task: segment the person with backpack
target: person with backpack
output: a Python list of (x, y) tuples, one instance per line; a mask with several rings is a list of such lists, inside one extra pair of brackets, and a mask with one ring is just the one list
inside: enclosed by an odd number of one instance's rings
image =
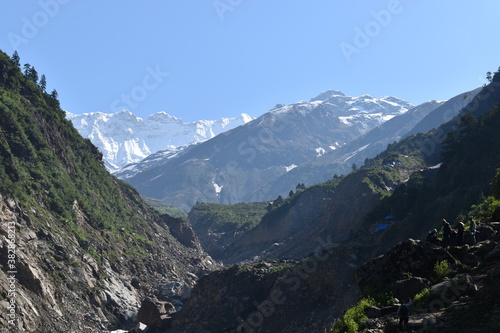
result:
[(409, 307), (410, 307), (412, 303), (411, 299), (409, 299), (408, 302), (402, 302), (399, 307), (397, 311), (397, 315), (399, 318), (399, 327), (401, 330), (403, 323), (405, 326), (405, 330), (408, 330), (409, 326)]
[(438, 233), (437, 229), (432, 229), (434, 230), (429, 231), (426, 237), (426, 241), (431, 243), (438, 244), (439, 244)]
[(445, 247), (449, 245), (450, 245), (450, 241), (451, 235), (452, 230), (450, 224), (444, 219), (442, 220), (443, 224), (443, 234), (442, 245)]

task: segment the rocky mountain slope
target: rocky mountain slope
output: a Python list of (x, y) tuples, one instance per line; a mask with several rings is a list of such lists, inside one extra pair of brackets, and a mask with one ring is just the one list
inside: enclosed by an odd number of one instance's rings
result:
[(497, 277), (500, 273), (499, 222), (484, 221), (477, 226), (482, 235), (476, 245), (450, 246), (446, 248), (429, 242), (410, 239), (400, 242), (378, 257), (366, 261), (360, 241), (353, 241), (339, 245), (325, 243), (318, 245), (316, 253), (300, 261), (267, 261), (251, 264), (239, 264), (204, 276), (195, 287), (182, 310), (169, 314), (149, 327), (157, 332), (174, 333), (203, 332), (307, 332), (316, 333), (367, 332), (376, 333), (399, 332), (396, 313), (401, 301), (412, 300), (409, 325), (412, 332), (493, 332), (499, 329), (497, 300), (500, 290)]
[(152, 154), (162, 150), (177, 151), (180, 147), (210, 139), (221, 133), (253, 120), (246, 113), (234, 118), (223, 118), (219, 120), (202, 120), (190, 123), (185, 122), (164, 112), (155, 113), (143, 119), (136, 116), (129, 111), (124, 111), (111, 114), (96, 112), (77, 115), (67, 112), (67, 117), (83, 137), (90, 139), (99, 149), (103, 154), (103, 159), (108, 170), (112, 172), (118, 171), (128, 164), (137, 163)]
[(173, 283), (192, 286), (198, 276), (217, 266), (204, 252), (187, 223), (173, 220), (167, 216), (161, 217), (145, 204), (134, 189), (109, 174), (104, 167), (101, 152), (87, 139), (83, 139), (73, 127), (60, 107), (56, 91), (49, 94), (38, 84), (36, 70), (28, 64), (23, 75), (19, 67), (19, 58), (10, 58), (0, 51), (0, 182), (0, 264), (3, 268), (0, 272), (0, 329), (14, 332), (105, 332), (109, 329), (129, 328), (135, 325), (137, 311), (142, 300), (147, 296), (163, 294), (165, 287)]
[[(241, 264), (207, 275), (193, 290), (183, 309), (166, 317), (160, 332), (196, 332), (201, 331), (232, 332), (398, 332), (397, 323), (394, 318), (398, 300), (414, 299), (410, 322), (412, 329), (419, 332), (492, 332), (498, 330), (498, 307), (495, 302), (499, 292), (497, 280), (500, 255), (498, 244), (500, 209), (500, 155), (497, 145), (488, 144), (499, 140), (500, 107), (494, 107), (500, 100), (500, 76), (498, 72), (493, 82), (482, 90), (457, 117), (430, 132), (416, 135), (393, 144), (365, 167), (345, 177), (332, 180), (331, 186), (321, 185), (333, 193), (343, 186), (350, 188), (359, 186), (361, 190), (356, 197), (337, 198), (342, 207), (336, 206), (334, 201), (326, 205), (324, 218), (304, 219), (297, 210), (300, 196), (307, 197), (322, 188), (318, 186), (306, 190), (280, 204), (254, 230), (267, 231), (253, 234), (253, 244), (260, 251), (259, 237), (264, 237), (262, 243), (270, 244), (278, 230), (285, 232), (282, 244), (269, 247), (263, 262)], [(470, 230), (466, 228), (463, 245), (443, 246), (425, 241), (416, 241), (407, 237), (424, 238), (429, 230), (440, 227), (443, 216), (452, 221), (471, 215), (479, 222), (476, 236), (477, 244), (473, 244)], [(300, 247), (312, 250), (300, 261), (268, 258), (284, 257)], [(358, 212), (363, 202), (367, 188), (380, 196), (363, 212)], [(348, 211), (359, 216), (352, 220), (357, 223), (337, 223), (337, 215), (348, 215)], [(430, 167), (410, 170), (411, 161), (420, 167), (439, 161), (443, 163)], [(315, 233), (307, 233), (310, 224), (319, 224)], [(347, 307), (361, 299), (359, 303), (346, 312)], [(302, 200), (303, 210), (309, 206)], [(367, 194), (367, 203), (373, 195)]]
[(246, 201), (248, 196), (259, 188), (301, 164), (316, 158), (330, 150), (334, 150), (365, 133), (374, 127), (396, 116), (404, 113), (413, 106), (409, 103), (393, 97), (376, 98), (366, 95), (358, 97), (349, 97), (338, 91), (328, 91), (307, 102), (301, 102), (287, 106), (280, 105), (258, 118), (244, 125), (217, 136), (171, 158), (163, 160), (125, 180), (137, 188), (141, 194), (168, 202), (188, 210), (196, 201), (226, 203)]
[[(486, 221), (478, 226), (483, 233), (481, 241), (475, 245), (453, 246), (446, 248), (423, 241), (408, 240), (398, 244), (382, 255), (360, 266), (356, 273), (357, 284), (362, 288), (365, 297), (376, 297), (384, 294), (388, 296), (385, 303), (380, 303), (360, 309), (367, 315), (361, 317), (357, 325), (357, 332), (370, 332), (374, 333), (397, 332), (399, 324), (396, 315), (400, 301), (412, 300), (408, 332), (495, 332), (500, 328), (498, 319), (499, 307), (495, 299), (500, 295), (500, 286), (497, 281), (500, 273), (500, 247), (498, 246), (500, 226), (499, 222)], [(347, 325), (342, 325), (340, 320), (331, 332), (344, 332)]]
[[(495, 120), (482, 120), (491, 126), (477, 128), (478, 135), (476, 141), (464, 141), (471, 147), (463, 148), (466, 144), (454, 146), (453, 154), (441, 155), (451, 145), (443, 138), (462, 136), (456, 126), (463, 126), (463, 116), (469, 113), (479, 120), (500, 98), (495, 81), (479, 93), (457, 116), (428, 133), (411, 136), (391, 145), (374, 159), (368, 159), (363, 167), (352, 173), (295, 193), (280, 203), (276, 203), (256, 227), (244, 233), (236, 233), (233, 238), (226, 239), (220, 259), (228, 263), (234, 263), (249, 258), (294, 258), (299, 259), (313, 251), (315, 245), (310, 241), (320, 235), (334, 242), (343, 241), (357, 234), (364, 235), (369, 239), (378, 226), (392, 226), (380, 235), (379, 252), (394, 244), (394, 240), (415, 236), (422, 237), (443, 214), (458, 215), (462, 209), (475, 203), (480, 195), (489, 191), (488, 183), (494, 175), (496, 165), (500, 163), (495, 152), (496, 146), (484, 145), (489, 139), (496, 140), (497, 134), (494, 129)], [(387, 221), (383, 219), (390, 214), (394, 217)], [(456, 161), (448, 160), (449, 156), (455, 156)], [(469, 175), (461, 180), (459, 175)]]
[[(340, 316), (343, 310), (354, 303), (361, 295), (358, 288), (353, 284), (354, 269), (347, 264), (350, 253), (337, 252), (319, 247), (319, 254), (303, 262), (281, 261), (268, 261), (251, 264), (239, 264), (204, 276), (193, 289), (182, 310), (165, 316), (154, 325), (152, 320), (148, 328), (155, 328), (157, 332), (296, 332), (324, 333), (324, 327), (330, 327), (336, 317)], [(168, 302), (163, 307), (169, 308)]]
[(337, 149), (329, 152), (315, 159), (300, 165), (272, 182), (267, 184), (251, 195), (248, 201), (258, 201), (285, 195), (299, 183), (303, 183), (309, 185), (324, 182), (331, 178), (334, 174), (340, 175), (350, 173), (353, 165), (362, 166), (367, 158), (373, 158), (379, 153), (386, 149), (387, 145), (396, 142), (409, 135), (431, 130), (450, 120), (473, 99), (480, 90), (479, 88), (454, 97), (447, 101), (431, 101), (418, 106), (401, 115), (395, 117), (374, 128), (367, 133)]

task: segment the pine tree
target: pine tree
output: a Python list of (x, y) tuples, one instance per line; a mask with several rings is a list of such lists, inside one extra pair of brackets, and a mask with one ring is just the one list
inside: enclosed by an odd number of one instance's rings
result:
[(34, 67), (31, 67), (31, 70), (30, 70), (28, 78), (32, 80), (33, 82), (38, 83), (38, 78), (39, 80), (38, 74)]
[(289, 197), (292, 197), (294, 194), (293, 190), (290, 190), (289, 195)]
[(31, 65), (28, 63), (26, 63), (26, 65), (25, 63), (23, 67), (24, 71), (24, 75), (27, 77), (28, 77), (31, 69)]
[(303, 183), (298, 183), (296, 186), (296, 190), (297, 192), (301, 190), (305, 190), (306, 188), (305, 184)]
[(44, 93), (46, 92), (46, 78), (44, 74), (42, 74), (39, 84), (39, 85)]
[(13, 55), (12, 55), (11, 59), (17, 67), (20, 67), (20, 58), (17, 51), (18, 50), (14, 51)]
[(492, 82), (493, 76), (492, 78), (492, 74), (489, 70), (486, 74), (486, 79), (490, 82)]
[(25, 77), (31, 80), (36, 83), (38, 83), (38, 74), (34, 67), (32, 66), (28, 63), (27, 63), (25, 64), (24, 65), (24, 73)]

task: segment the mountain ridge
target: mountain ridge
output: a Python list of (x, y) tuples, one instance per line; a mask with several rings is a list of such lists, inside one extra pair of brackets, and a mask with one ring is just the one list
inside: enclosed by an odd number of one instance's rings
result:
[(398, 99), (394, 97), (377, 98), (367, 95), (358, 98), (340, 95), (338, 91), (328, 91), (321, 95), (324, 100), (313, 99), (312, 103), (303, 101), (288, 105), (279, 105), (252, 121), (194, 146), (187, 151), (167, 160), (158, 160), (149, 167), (144, 167), (143, 171), (128, 178), (122, 178), (137, 188), (143, 195), (165, 201), (187, 210), (197, 201), (232, 203), (244, 200), (246, 196), (270, 181), (290, 170), (295, 166), (315, 158), (329, 150), (334, 150), (387, 120), (405, 112), (414, 105), (407, 102), (395, 103)]
[(432, 101), (421, 104), (401, 115), (395, 117), (374, 128), (370, 131), (333, 151), (331, 151), (316, 159), (303, 164), (283, 175), (271, 183), (267, 184), (247, 198), (246, 201), (258, 201), (285, 195), (299, 183), (311, 185), (327, 181), (335, 174), (339, 175), (349, 173), (353, 166), (359, 166), (363, 164), (366, 158), (374, 157), (390, 144), (414, 133), (416, 129), (424, 132), (438, 126), (455, 115), (472, 100), (482, 88), (478, 88), (468, 92), (460, 94), (447, 101)]
[(150, 115), (143, 119), (136, 116), (128, 110), (113, 113), (94, 112), (81, 114), (66, 113), (68, 118), (83, 137), (88, 138), (101, 150), (107, 168), (114, 173), (126, 165), (138, 162), (152, 154), (165, 149), (175, 149), (182, 146), (207, 140), (222, 132), (251, 121), (253, 118), (246, 114), (231, 118), (222, 118), (218, 120), (201, 120), (193, 122), (185, 122), (181, 119), (162, 111)]

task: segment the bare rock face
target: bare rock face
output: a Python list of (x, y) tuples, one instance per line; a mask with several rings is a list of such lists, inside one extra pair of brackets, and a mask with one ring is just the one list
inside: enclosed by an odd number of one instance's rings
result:
[(392, 292), (395, 297), (399, 300), (404, 301), (414, 298), (414, 296), (421, 292), (424, 288), (428, 288), (431, 284), (431, 283), (428, 279), (419, 277), (413, 277), (411, 278), (397, 281), (390, 285), (386, 290), (388, 292)]
[[(11, 197), (0, 195), (0, 266), (0, 291), (4, 298), (0, 305), (0, 324), (15, 331), (36, 332), (104, 332), (110, 329), (121, 328), (129, 329), (136, 324), (138, 310), (144, 297), (158, 292), (159, 286), (158, 271), (165, 278), (171, 281), (180, 281), (173, 290), (180, 293), (180, 297), (187, 297), (196, 278), (196, 268), (208, 271), (213, 264), (209, 257), (195, 249), (183, 247), (164, 229), (157, 225), (158, 239), (170, 242), (170, 248), (178, 251), (177, 265), (186, 265), (186, 274), (177, 273), (171, 266), (176, 260), (171, 257), (166, 261), (158, 260), (143, 266), (137, 266), (121, 257), (114, 260), (96, 253), (105, 253), (113, 248), (113, 234), (102, 233), (111, 243), (94, 243), (91, 251), (86, 250), (73, 235), (51, 228), (55, 220), (47, 212), (25, 211)], [(156, 314), (151, 314), (151, 306), (145, 315), (143, 310), (140, 314), (149, 325), (156, 319), (156, 325), (160, 325), (164, 315), (174, 311), (176, 307), (166, 302), (162, 302)], [(83, 212), (79, 219), (82, 226), (87, 227)], [(35, 223), (34, 220), (45, 218), (44, 224)], [(157, 256), (153, 249), (149, 249), (151, 256)], [(181, 258), (186, 262), (181, 264)]]
[(172, 217), (168, 215), (163, 215), (162, 220), (166, 223), (168, 227), (173, 236), (177, 238), (184, 246), (201, 250), (200, 242), (197, 237), (190, 224), (186, 221), (181, 218)]
[(176, 311), (174, 305), (168, 302), (163, 302), (156, 300), (150, 299), (148, 298), (143, 301), (139, 310), (137, 314), (137, 321), (146, 325), (149, 327), (159, 328), (163, 328), (166, 326), (166, 322), (170, 314)]

